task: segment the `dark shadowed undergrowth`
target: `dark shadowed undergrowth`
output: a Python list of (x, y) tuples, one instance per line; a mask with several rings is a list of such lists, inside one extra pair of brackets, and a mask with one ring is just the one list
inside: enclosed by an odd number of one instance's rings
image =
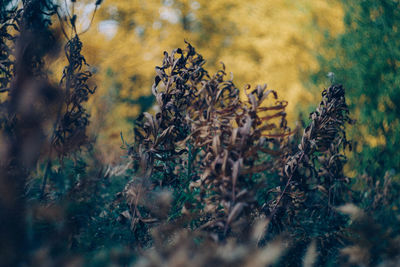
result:
[[(346, 154), (351, 153), (351, 141), (346, 140), (346, 128), (355, 122), (350, 118), (343, 85), (333, 84), (322, 91), (321, 101), (306, 121), (295, 129), (288, 129), (285, 110), (288, 103), (265, 85), (247, 86), (242, 90), (235, 86), (232, 76), (226, 73), (225, 67), (213, 74), (206, 71), (204, 58), (188, 42), (185, 49), (176, 49), (170, 53), (165, 52), (161, 66), (157, 67), (152, 90), (158, 109), (154, 114), (142, 113), (134, 124), (135, 140), (121, 140), (127, 155), (120, 165), (112, 167), (102, 165), (98, 155), (91, 145), (94, 140), (85, 131), (91, 119), (84, 105), (95, 91), (89, 66), (81, 53), (83, 45), (75, 26), (76, 17), (62, 18), (57, 6), (43, 1), (25, 1), (23, 5), (12, 10), (2, 5), (0, 36), (1, 53), (0, 156), (0, 266), (40, 266), (71, 265), (84, 266), (314, 266), (396, 266), (400, 263), (398, 215), (398, 185), (389, 171), (384, 177), (361, 176), (350, 180), (345, 174)], [(65, 58), (66, 64), (58, 84), (51, 83), (49, 65), (58, 58)], [(60, 18), (60, 28), (50, 27), (51, 16)]]

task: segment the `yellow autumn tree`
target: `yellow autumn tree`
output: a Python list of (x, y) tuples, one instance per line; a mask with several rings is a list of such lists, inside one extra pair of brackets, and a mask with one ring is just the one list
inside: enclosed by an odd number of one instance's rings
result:
[[(289, 101), (288, 113), (291, 122), (297, 119), (290, 116), (298, 104), (311, 101), (313, 96), (304, 87), (304, 73), (319, 67), (312, 52), (318, 49), (323, 37), (323, 28), (333, 33), (342, 31), (342, 9), (335, 1), (313, 0), (290, 1), (286, 0), (220, 0), (216, 1), (196, 0), (141, 0), (114, 0), (104, 2), (98, 11), (88, 32), (82, 35), (87, 59), (97, 72), (98, 91), (92, 103), (92, 128), (96, 133), (106, 155), (114, 156), (108, 151), (115, 151), (115, 146), (121, 145), (120, 132), (129, 138), (133, 122), (138, 113), (152, 107), (151, 87), (153, 80), (155, 66), (160, 64), (164, 51), (170, 51), (175, 48), (184, 46), (184, 40), (189, 41), (207, 60), (206, 68), (212, 71), (220, 69), (220, 61), (225, 62), (228, 72), (233, 72), (236, 85), (241, 89), (247, 84), (253, 85), (267, 83), (269, 88), (277, 90), (281, 97)], [(93, 3), (83, 1), (80, 9), (88, 14)]]

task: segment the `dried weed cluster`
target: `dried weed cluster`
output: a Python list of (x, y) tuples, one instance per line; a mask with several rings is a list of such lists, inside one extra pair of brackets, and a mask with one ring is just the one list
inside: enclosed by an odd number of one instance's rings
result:
[[(353, 123), (348, 116), (349, 111), (345, 101), (345, 95), (344, 88), (340, 85), (334, 85), (323, 91), (322, 96), (323, 98), (318, 108), (310, 114), (310, 123), (304, 130), (300, 143), (297, 147), (288, 146), (292, 148), (286, 154), (285, 164), (282, 170), (282, 179), (285, 183), (282, 191), (271, 211), (272, 215), (276, 213), (281, 206), (285, 209), (280, 216), (287, 216), (287, 223), (293, 221), (298, 212), (306, 209), (310, 211), (319, 211), (320, 221), (324, 216), (337, 217), (338, 214), (331, 208), (344, 204), (347, 189), (348, 190), (349, 179), (343, 174), (343, 167), (346, 160), (344, 153), (345, 149), (350, 145), (346, 138), (345, 129), (346, 123)], [(293, 207), (288, 210), (288, 206)]]
[[(211, 77), (203, 67), (205, 61), (189, 43), (186, 51), (179, 49), (173, 51), (171, 55), (166, 53), (161, 67), (156, 67), (157, 73), (153, 91), (160, 109), (154, 116), (146, 113), (141, 116), (135, 128), (136, 137), (134, 145), (128, 150), (134, 160), (140, 162), (140, 169), (148, 179), (156, 172), (161, 173), (162, 178), (154, 181), (154, 187), (182, 186), (182, 182), (187, 185), (187, 193), (196, 192), (197, 203), (184, 203), (183, 210), (188, 213), (192, 209), (200, 208), (203, 216), (209, 217), (204, 227), (217, 227), (225, 232), (241, 213), (249, 213), (254, 209), (256, 189), (263, 181), (252, 180), (252, 175), (277, 168), (273, 158), (280, 154), (279, 149), (290, 130), (286, 127), (285, 112), (286, 102), (278, 101), (276, 91), (266, 90), (266, 86), (258, 86), (254, 89), (246, 88), (247, 101), (241, 100), (238, 90), (231, 79), (226, 79), (224, 68)], [(179, 178), (175, 169), (185, 172), (184, 182)], [(275, 102), (266, 105), (268, 98), (272, 98)]]
[[(54, 146), (60, 155), (65, 155), (69, 152), (73, 151), (88, 143), (88, 138), (86, 134), (86, 128), (89, 123), (89, 115), (86, 111), (84, 104), (88, 101), (89, 95), (93, 94), (96, 88), (89, 84), (89, 80), (92, 75), (84, 57), (81, 53), (82, 47), (82, 43), (76, 33), (75, 36), (68, 40), (64, 48), (66, 57), (69, 65), (64, 68), (62, 77), (60, 83), (61, 88), (65, 94), (64, 99), (64, 103), (61, 110), (62, 117), (61, 115), (53, 140)], [(87, 68), (85, 70), (81, 69), (85, 67)]]
[[(351, 123), (342, 85), (334, 85), (323, 91), (321, 104), (310, 116), (310, 122), (296, 146), (297, 139), (286, 125), (285, 101), (279, 100), (275, 91), (267, 90), (266, 86), (257, 86), (252, 90), (249, 85), (245, 90), (245, 101), (240, 96), (240, 92), (231, 79), (226, 78), (225, 67), (212, 76), (203, 67), (205, 61), (189, 43), (186, 50), (176, 49), (170, 55), (165, 52), (162, 67), (156, 67), (157, 75), (152, 89), (160, 110), (154, 115), (146, 113), (140, 116), (135, 128), (135, 141), (128, 149), (137, 174), (126, 188), (124, 193), (131, 208), (123, 214), (125, 218), (129, 218), (134, 229), (141, 225), (156, 229), (167, 221), (185, 221), (186, 228), (205, 233), (214, 241), (221, 242), (232, 237), (246, 239), (250, 234), (249, 226), (262, 218), (271, 221), (268, 235), (262, 237), (270, 240), (290, 231), (289, 240), (294, 241), (294, 247), (307, 245), (312, 240), (302, 234), (309, 232), (311, 223), (319, 245), (327, 254), (332, 244), (342, 243), (339, 231), (345, 221), (334, 207), (344, 204), (349, 191), (348, 180), (343, 173), (343, 166), (346, 160), (344, 151), (348, 145), (344, 129), (346, 123)], [(332, 224), (326, 225), (326, 215)], [(302, 222), (308, 216), (308, 223)]]
[[(293, 132), (286, 126), (285, 101), (278, 100), (277, 93), (263, 86), (247, 87), (243, 98), (231, 79), (226, 78), (225, 67), (212, 76), (203, 68), (205, 61), (188, 43), (186, 50), (176, 49), (171, 54), (165, 53), (162, 67), (157, 67), (153, 92), (159, 108), (155, 115), (147, 113), (140, 116), (135, 126), (135, 142), (127, 148), (134, 167), (134, 173), (124, 192), (129, 208), (121, 214), (121, 220), (127, 218), (134, 233), (144, 235), (136, 241), (142, 246), (153, 246), (137, 261), (137, 266), (158, 266), (166, 262), (170, 267), (189, 263), (194, 266), (266, 266), (277, 262), (283, 266), (299, 266), (302, 258), (302, 266), (327, 265), (339, 262), (344, 265), (360, 264), (365, 267), (380, 261), (387, 267), (398, 263), (399, 248), (396, 244), (397, 237), (390, 232), (385, 232), (375, 221), (353, 205), (345, 203), (357, 201), (349, 178), (345, 176), (343, 168), (346, 162), (345, 150), (352, 148), (346, 137), (345, 126), (354, 122), (350, 119), (343, 86), (333, 85), (323, 91), (321, 104), (310, 115), (308, 124), (303, 131), (299, 128)], [(389, 189), (390, 182), (384, 184), (382, 189), (376, 189), (375, 203), (383, 200)], [(385, 236), (389, 243), (382, 246), (380, 257), (374, 257), (372, 251), (378, 247), (377, 241)], [(371, 227), (379, 232), (370, 243), (367, 237)], [(345, 215), (350, 215), (354, 221), (350, 225)]]

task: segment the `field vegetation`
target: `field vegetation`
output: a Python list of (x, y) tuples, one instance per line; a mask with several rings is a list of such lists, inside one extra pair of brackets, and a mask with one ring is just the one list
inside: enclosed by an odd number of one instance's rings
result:
[[(0, 266), (358, 266), (400, 266), (400, 260), (400, 164), (399, 145), (400, 57), (400, 2), (392, 0), (344, 1), (263, 1), (240, 2), (235, 0), (207, 1), (77, 1), (26, 0), (0, 2)], [(262, 83), (265, 76), (271, 78), (273, 86)], [(244, 15), (254, 11), (255, 17)]]

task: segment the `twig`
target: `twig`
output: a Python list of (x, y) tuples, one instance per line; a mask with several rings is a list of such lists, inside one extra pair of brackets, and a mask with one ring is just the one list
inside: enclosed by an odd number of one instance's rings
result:
[(303, 150), (299, 158), (298, 163), (293, 170), (282, 192), (273, 208), (271, 213), (270, 215), (270, 219), (272, 219), (276, 212), (279, 204), (280, 204), (281, 200), (286, 192), (289, 185), (292, 179), (294, 174), (298, 167), (301, 162), (304, 155), (305, 154)]

